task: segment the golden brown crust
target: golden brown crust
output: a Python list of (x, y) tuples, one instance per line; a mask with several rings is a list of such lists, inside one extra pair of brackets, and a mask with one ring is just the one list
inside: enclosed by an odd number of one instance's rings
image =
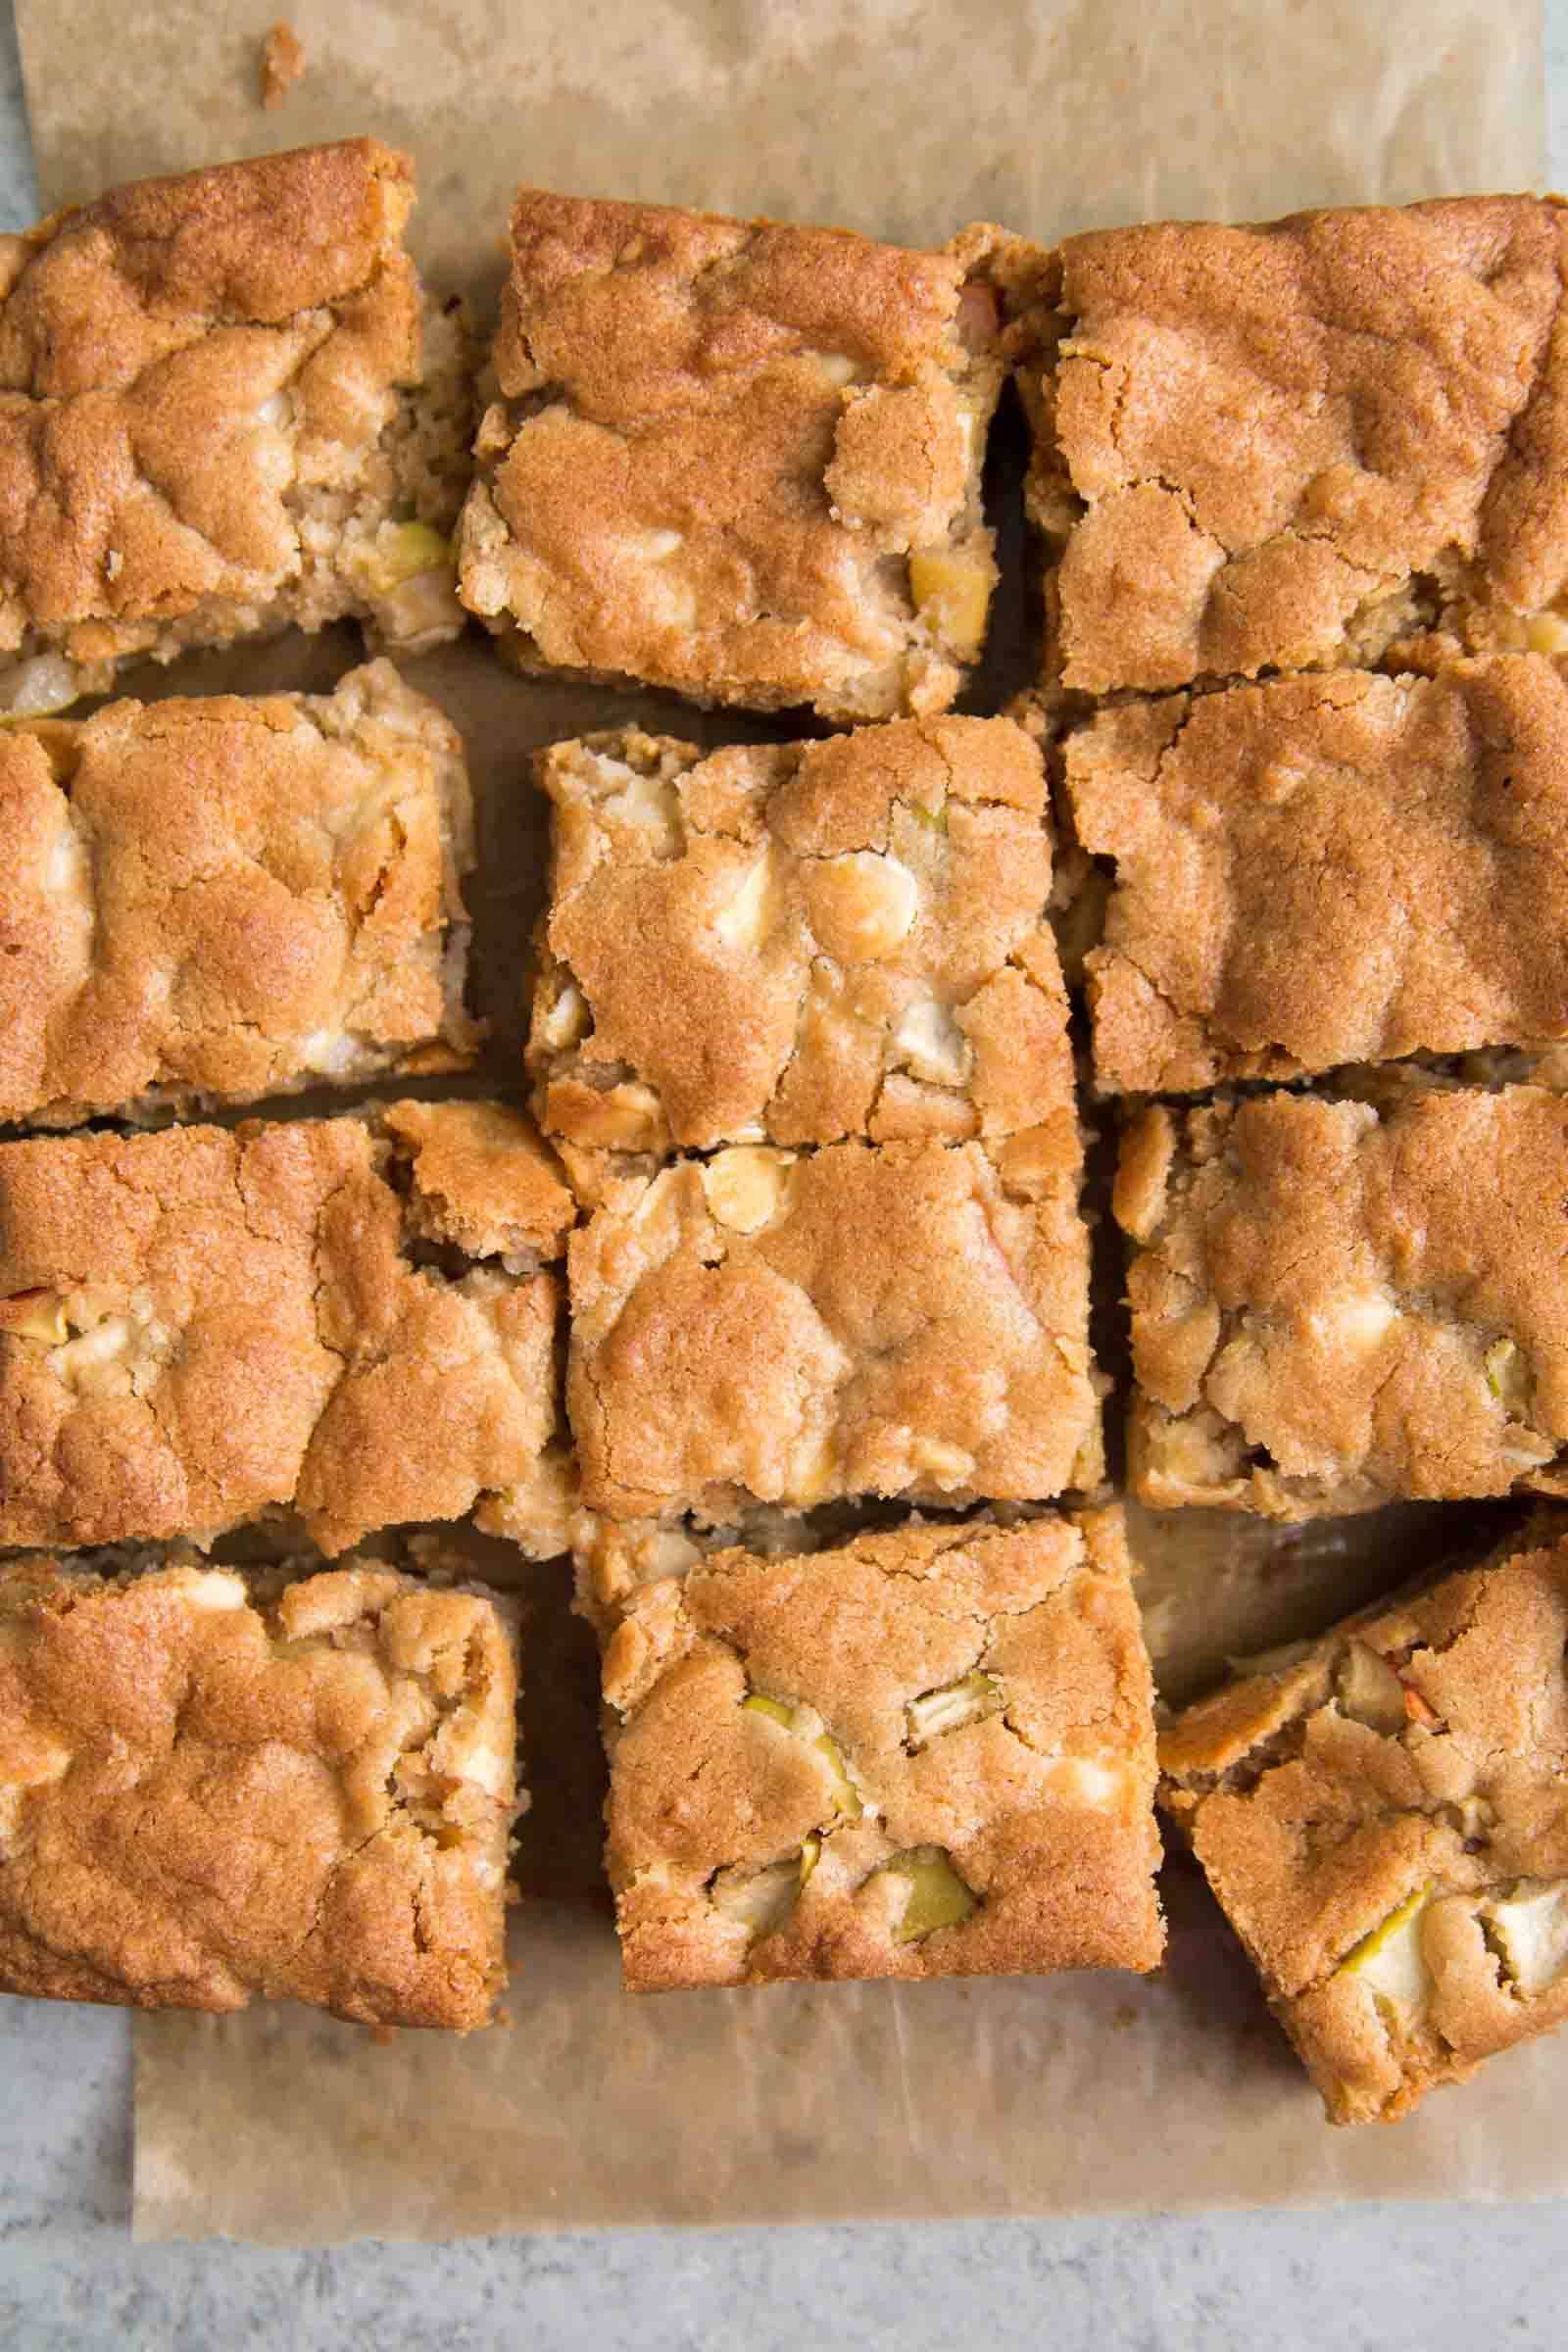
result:
[(366, 1564), (309, 1577), (280, 1591), (190, 1559), (103, 1582), (86, 1563), (44, 1561), (0, 1568), (0, 1985), (11, 1991), (154, 2007), (232, 2010), (259, 1996), (312, 2001), (353, 2020), (467, 2030), (487, 2022), (505, 1980), (503, 1941), (509, 1830), (515, 1811), (515, 1634), (496, 1601)]
[(1457, 649), (1522, 645), (1528, 618), (1557, 601), (1568, 578), (1568, 347), (1559, 328), (1568, 218), (1553, 199), (1463, 196), (1410, 207), (1310, 213), (1255, 228), (1171, 221), (1072, 237), (1052, 257), (1024, 249), (1012, 262), (1024, 392), (1038, 430), (1030, 502), (1055, 558), (1048, 668), (1071, 689), (1170, 688), (1206, 676), (1368, 662), (1434, 627)]
[(1116, 1216), (1137, 1243), (1128, 1277), (1136, 1382), (1131, 1438), (1134, 1491), (1152, 1504), (1205, 1502), (1297, 1518), (1395, 1499), (1561, 1491), (1568, 1435), (1568, 1261), (1562, 1250), (1563, 1200), (1568, 1197), (1568, 1101), (1538, 1086), (1487, 1090), (1410, 1087), (1382, 1115), (1369, 1103), (1278, 1096), (1186, 1112), (1147, 1111), (1129, 1130), (1116, 1191)]
[(43, 721), (0, 732), (0, 1119), (65, 1125), (159, 1100), (246, 1100), (319, 1077), (362, 1079), (391, 1070), (450, 1067), (470, 1057), (476, 1035), (461, 1004), (466, 932), (458, 881), (472, 863), (470, 802), (461, 738), (435, 704), (406, 687), (386, 661), (350, 673), (332, 694), (116, 703), (84, 722)]
[[(1568, 1761), (1568, 1539), (1449, 1579), (1423, 1596), (1372, 1609), (1333, 1630), (1295, 1666), (1242, 1680), (1180, 1717), (1161, 1738), (1162, 1800), (1181, 1824), (1337, 2123), (1397, 2118), (1435, 2084), (1466, 2079), (1486, 2056), (1568, 2020), (1568, 1814), (1561, 1797)], [(1378, 1970), (1369, 1941), (1408, 1904), (1408, 1955), (1402, 1968)]]
[(848, 1494), (906, 1494), (937, 1501), (1047, 1497), (1100, 1479), (1100, 1410), (1087, 1335), (1088, 1237), (1076, 1207), (1082, 1158), (1071, 1115), (1001, 1145), (835, 1145), (806, 1155), (745, 1146), (610, 1187), (607, 1202), (570, 1240), (571, 1334), (566, 1394), (588, 1506), (629, 1519), (690, 1511), (725, 1523), (756, 1500), (799, 1508)]
[[(1045, 1515), (1012, 1528), (907, 1526), (801, 1558), (721, 1550), (635, 1592), (607, 1652), (605, 1686), (612, 1716), (607, 1860), (616, 1894), (626, 1983), (635, 1989), (804, 1978), (921, 1977), (1158, 1965), (1164, 1936), (1152, 1877), (1157, 1863), (1151, 1681), (1118, 1512), (1075, 1519)], [(896, 1865), (913, 1853), (935, 1861), (964, 1917), (902, 1937), (911, 1882)]]
[(1078, 837), (1086, 851), (1116, 861), (1102, 943), (1087, 956), (1097, 1084), (1104, 1091), (1196, 1092), (1226, 1078), (1287, 1078), (1343, 1064), (1560, 1038), (1568, 1027), (1568, 679), (1558, 663), (1535, 655), (1453, 663), (1432, 679), (1342, 672), (1122, 706), (1102, 713), (1066, 743), (1066, 784)]
[(978, 494), (986, 428), (1001, 385), (994, 306), (982, 274), (994, 232), (972, 231), (940, 253), (911, 252), (839, 232), (522, 191), (514, 210), (512, 263), (494, 359), (501, 396), (480, 426), (479, 472), (460, 528), (460, 589), (469, 609), (505, 631), (522, 662), (649, 679), (701, 700), (772, 708), (807, 702), (840, 719), (941, 710), (951, 703), (979, 645), (996, 566)]
[(109, 681), (116, 661), (142, 651), (168, 660), (185, 644), (211, 644), (294, 622), (312, 629), (345, 613), (370, 617), (393, 643), (422, 643), (455, 633), (461, 619), (439, 547), (415, 581), (380, 535), (416, 515), (435, 533), (449, 529), (462, 492), (469, 403), (458, 320), (438, 319), (424, 351), (419, 283), (400, 241), (414, 194), (409, 159), (363, 138), (130, 185), (0, 243), (0, 648), (22, 657), (5, 687), (8, 703), (45, 710)]
[[(433, 1217), (450, 1222), (465, 1206), (421, 1204), (419, 1155), (401, 1171), (397, 1107), (390, 1114), (245, 1126), (231, 1133), (196, 1126), (128, 1139), (108, 1134), (0, 1146), (0, 1544), (47, 1545), (211, 1533), (278, 1507), (296, 1510), (322, 1550), (338, 1552), (373, 1527), (465, 1515), (481, 1496), (524, 1497), (539, 1478), (557, 1429), (555, 1342), (562, 1297), (556, 1275), (486, 1264), (447, 1274), (418, 1261)], [(495, 1213), (487, 1197), (466, 1213)], [(559, 1526), (542, 1548), (564, 1547)], [(438, 1168), (462, 1162), (437, 1149)]]
[(764, 1139), (783, 1144), (1005, 1135), (1063, 1111), (1073, 1100), (1066, 1000), (1046, 912), (1052, 875), (1042, 759), (1028, 735), (1004, 719), (947, 718), (869, 727), (822, 743), (701, 750), (633, 731), (552, 746), (538, 771), (555, 805), (552, 887), (528, 1054), (542, 1125), (591, 1154), (641, 1153)]

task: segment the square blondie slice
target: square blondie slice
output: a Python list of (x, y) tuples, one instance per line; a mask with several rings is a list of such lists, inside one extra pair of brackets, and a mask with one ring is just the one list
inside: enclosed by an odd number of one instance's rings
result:
[(1290, 669), (1407, 662), (1432, 633), (1451, 651), (1561, 645), (1568, 571), (1568, 346), (1561, 328), (1568, 215), (1554, 199), (1475, 196), (1413, 205), (1307, 213), (1257, 227), (1171, 221), (1077, 235), (1054, 252), (1018, 247), (1001, 264), (1012, 314), (1009, 337), (1036, 440), (1027, 501), (1046, 552), (1048, 680), (1088, 694), (1181, 687), (1196, 680)]
[(463, 1516), (484, 1495), (506, 1505), (509, 1535), (544, 1555), (564, 1549), (568, 1480), (557, 1399), (561, 1280), (543, 1261), (560, 1255), (575, 1207), (529, 1121), (500, 1104), (406, 1102), (355, 1116), (0, 1144), (0, 1544), (50, 1547), (188, 1536), (199, 1542), (264, 1513), (295, 1512), (321, 1550), (336, 1554), (373, 1528)]
[(800, 1558), (723, 1549), (635, 1592), (605, 1652), (611, 1769), (607, 1851), (628, 1988), (641, 1990), (767, 1981), (1017, 1974), (1102, 1966), (1151, 1971), (1161, 1958), (1152, 1682), (1118, 1512), (1038, 1517), (1016, 1526), (910, 1524)]
[(94, 1116), (250, 1099), (324, 1078), (338, 1081), (461, 1066), (478, 1042), (463, 1004), (468, 934), (459, 880), (473, 864), (471, 805), (462, 740), (443, 712), (381, 661), (349, 674), (331, 694), (115, 703), (86, 720), (15, 721), (0, 734), (0, 1120), (67, 1126)]
[(1058, 1113), (1073, 1101), (1066, 997), (1046, 909), (1053, 878), (1044, 770), (1038, 747), (1007, 719), (948, 718), (872, 726), (822, 742), (713, 751), (632, 731), (551, 746), (537, 771), (555, 806), (552, 884), (528, 1052), (541, 1123), (588, 1186), (624, 1158), (736, 1143), (1002, 1137)]
[(1568, 1543), (1556, 1525), (1529, 1530), (1488, 1563), (1341, 1624), (1288, 1666), (1245, 1676), (1177, 1719), (1161, 1736), (1162, 1802), (1183, 1830), (1336, 2124), (1398, 2119), (1435, 2085), (1466, 2080), (1488, 2056), (1568, 2021)]
[(986, 431), (1004, 378), (987, 259), (999, 232), (973, 229), (938, 253), (909, 251), (842, 232), (523, 190), (513, 211), (511, 266), (493, 362), (497, 389), (477, 439), (478, 473), (459, 529), (460, 594), (525, 668), (564, 667), (606, 678), (636, 677), (703, 702), (769, 709), (808, 703), (837, 720), (938, 711), (949, 707), (982, 647), (996, 566), (980, 499)]
[(466, 482), (472, 408), (467, 340), (460, 308), (428, 303), (401, 239), (415, 192), (409, 158), (363, 138), (128, 185), (0, 241), (0, 710), (36, 714), (108, 688), (120, 662), (354, 616), (388, 644), (416, 649), (457, 634), (462, 624), (449, 539)]
[(1568, 1492), (1568, 1259), (1562, 1241), (1568, 1187), (1568, 1100), (1543, 1087), (1462, 1088), (1422, 1083), (1374, 1102), (1275, 1095), (1178, 1112), (1147, 1110), (1124, 1135), (1114, 1213), (1135, 1245), (1128, 1276), (1135, 1381), (1129, 1460), (1135, 1493), (1153, 1505), (1200, 1503), (1256, 1510), (1289, 1520), (1396, 1500)]
[(128, 1573), (122, 1561), (90, 1555), (0, 1565), (0, 1988), (11, 1992), (137, 2006), (233, 2010), (260, 1996), (313, 2002), (353, 2021), (466, 2030), (486, 2024), (503, 1985), (507, 1852), (516, 1812), (515, 1629), (502, 1601), (364, 1561), (287, 1582), (281, 1573), (214, 1568), (189, 1555)]
[(1088, 1340), (1088, 1234), (1078, 1209), (1081, 1155), (1075, 1119), (1069, 1114), (996, 1146), (843, 1143), (801, 1155), (770, 1147), (738, 1147), (608, 1187), (606, 1202), (571, 1239), (567, 1400), (588, 1508), (627, 1520), (694, 1514), (727, 1524), (758, 1502), (798, 1509), (858, 1494), (942, 1501), (1041, 1498), (1095, 1486), (1102, 1474), (1100, 1402)]
[(1116, 866), (1101, 943), (1086, 957), (1096, 1082), (1101, 1091), (1198, 1092), (1225, 1079), (1285, 1078), (1424, 1052), (1439, 1054), (1561, 1039), (1568, 1028), (1568, 674), (1551, 659), (1528, 654), (1452, 662), (1428, 679), (1341, 670), (1105, 710), (1065, 743), (1065, 784), (1080, 846)]

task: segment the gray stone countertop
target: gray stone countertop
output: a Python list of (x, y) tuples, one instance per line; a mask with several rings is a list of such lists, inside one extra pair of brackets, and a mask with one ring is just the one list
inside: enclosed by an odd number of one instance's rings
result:
[[(371, 2352), (425, 2345), (451, 2352), (527, 2345), (529, 2352), (773, 2352), (814, 2345), (852, 2352), (957, 2352), (1027, 2345), (1077, 2352), (1562, 2352), (1568, 2209), (1557, 2203), (1513, 2208), (1360, 2206), (1330, 2213), (696, 2231), (654, 2230), (296, 2253), (224, 2245), (133, 2247), (129, 2238), (130, 2079), (128, 2020), (115, 2012), (0, 1999), (0, 2348), (19, 2352)], [(37, 215), (10, 0), (0, 0), (0, 229), (21, 226)], [(1568, 178), (1568, 0), (1547, 0), (1549, 154), (1556, 185)]]

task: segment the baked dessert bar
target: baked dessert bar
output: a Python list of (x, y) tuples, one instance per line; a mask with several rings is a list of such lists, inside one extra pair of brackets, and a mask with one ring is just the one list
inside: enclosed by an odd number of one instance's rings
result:
[(701, 701), (765, 709), (810, 703), (826, 716), (849, 720), (945, 710), (981, 648), (996, 566), (980, 502), (983, 447), (1004, 373), (987, 261), (999, 231), (973, 229), (938, 253), (903, 250), (841, 231), (734, 220), (647, 205), (581, 200), (523, 189), (513, 212), (511, 267), (494, 354), (495, 390), (477, 441), (478, 473), (459, 530), (461, 595), (524, 667), (562, 666), (603, 677), (634, 676)]
[(465, 1515), (485, 1494), (504, 1498), (512, 1536), (545, 1555), (565, 1548), (566, 1478), (559, 1432), (555, 1358), (562, 1285), (542, 1261), (560, 1255), (574, 1206), (529, 1122), (500, 1105), (397, 1103), (360, 1116), (0, 1144), (0, 1544), (54, 1547), (188, 1535), (199, 1541), (266, 1512), (293, 1510), (321, 1550), (336, 1554), (372, 1528)]
[(1157, 1863), (1152, 1686), (1118, 1512), (1041, 1517), (1014, 1527), (911, 1524), (806, 1557), (760, 1558), (740, 1549), (721, 1550), (637, 1592), (605, 1653), (611, 1770), (607, 1850), (628, 1987), (646, 1989), (779, 1980), (986, 1975), (1158, 1966), (1164, 1936), (1152, 1876)]
[(1201, 1503), (1255, 1509), (1287, 1520), (1393, 1500), (1568, 1491), (1568, 1259), (1562, 1247), (1568, 1187), (1568, 1099), (1542, 1087), (1465, 1088), (1409, 1085), (1384, 1103), (1280, 1095), (1178, 1112), (1154, 1106), (1127, 1130), (1116, 1182), (1115, 1215), (1135, 1244), (1128, 1276), (1135, 1378), (1129, 1456), (1135, 1493), (1152, 1504)]
[(619, 1518), (667, 1518), (688, 1511), (727, 1524), (757, 1501), (798, 1509), (849, 1494), (900, 1495), (939, 1502), (1045, 1497), (1096, 1485), (1102, 1473), (1099, 1396), (1088, 1346), (1088, 1236), (1077, 1207), (1082, 1155), (1074, 1117), (1066, 1114), (1000, 1144), (836, 1144), (807, 1154), (745, 1145), (609, 1186), (605, 1204), (571, 1240), (567, 1398), (587, 1506)]
[(1544, 1528), (1521, 1537), (1492, 1562), (1344, 1623), (1290, 1663), (1245, 1676), (1179, 1718), (1161, 1737), (1162, 1801), (1184, 1831), (1336, 2124), (1398, 2119), (1435, 2085), (1466, 2080), (1487, 2057), (1568, 2020), (1568, 1541)]
[(435, 704), (408, 688), (384, 660), (349, 674), (331, 694), (115, 703), (86, 720), (14, 721), (0, 733), (0, 1119), (65, 1126), (94, 1115), (251, 1098), (306, 1083), (453, 1067), (469, 1058), (478, 1037), (462, 1001), (468, 940), (459, 879), (473, 863), (471, 810), (461, 738)]
[(13, 1992), (139, 2006), (229, 2011), (260, 1997), (310, 2001), (355, 2021), (466, 2030), (486, 2024), (505, 1980), (503, 1941), (509, 1835), (515, 1813), (515, 1633), (501, 1601), (364, 1561), (296, 1581), (210, 1566), (190, 1555), (129, 1571), (122, 1559), (90, 1555), (0, 1565), (0, 1987)]
[(1396, 209), (1314, 212), (1254, 228), (1173, 221), (1078, 235), (1054, 252), (1015, 246), (1001, 266), (1009, 282), (1010, 340), (1036, 440), (1027, 498), (1048, 565), (1047, 677), (1092, 695), (1280, 669), (1408, 662), (1410, 648), (1433, 634), (1451, 651), (1561, 646), (1568, 571), (1568, 351), (1560, 326), (1568, 217), (1554, 199), (1459, 197)]
[(1116, 867), (1102, 943), (1086, 956), (1096, 1080), (1101, 1091), (1197, 1092), (1225, 1079), (1293, 1077), (1341, 1065), (1560, 1039), (1568, 1029), (1568, 673), (1552, 660), (1528, 654), (1455, 662), (1430, 678), (1338, 671), (1112, 707), (1066, 741), (1065, 783), (1080, 845)]
[(109, 687), (118, 662), (354, 615), (385, 643), (415, 649), (456, 634), (461, 624), (448, 537), (466, 482), (472, 398), (462, 312), (426, 302), (401, 237), (415, 195), (410, 159), (365, 138), (128, 185), (0, 242), (0, 709), (36, 714)]
[(555, 806), (552, 884), (528, 1052), (540, 1120), (583, 1179), (636, 1157), (733, 1143), (1002, 1137), (1058, 1113), (1073, 1101), (1066, 1000), (1046, 908), (1053, 881), (1042, 759), (1031, 739), (1007, 719), (949, 718), (875, 725), (821, 742), (713, 751), (631, 731), (552, 746), (537, 770)]

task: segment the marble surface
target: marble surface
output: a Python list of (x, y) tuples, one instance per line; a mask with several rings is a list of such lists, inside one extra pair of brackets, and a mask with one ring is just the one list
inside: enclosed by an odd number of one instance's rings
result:
[[(454, 2352), (525, 2344), (530, 2352), (593, 2345), (595, 2352), (762, 2352), (813, 2342), (849, 2352), (936, 2352), (937, 2347), (1051, 2345), (1053, 2352), (1558, 2352), (1563, 2342), (1561, 2251), (1568, 2215), (1561, 2204), (1506, 2209), (1362, 2206), (1330, 2214), (694, 2232), (651, 2231), (293, 2254), (223, 2245), (134, 2247), (129, 2240), (129, 2045), (126, 2020), (112, 2011), (63, 2011), (0, 1997), (0, 2346), (18, 2352), (339, 2352), (427, 2344)], [(0, 229), (36, 217), (10, 7), (0, 5)], [(1547, 0), (1549, 147), (1556, 183), (1568, 180), (1568, 0)]]

